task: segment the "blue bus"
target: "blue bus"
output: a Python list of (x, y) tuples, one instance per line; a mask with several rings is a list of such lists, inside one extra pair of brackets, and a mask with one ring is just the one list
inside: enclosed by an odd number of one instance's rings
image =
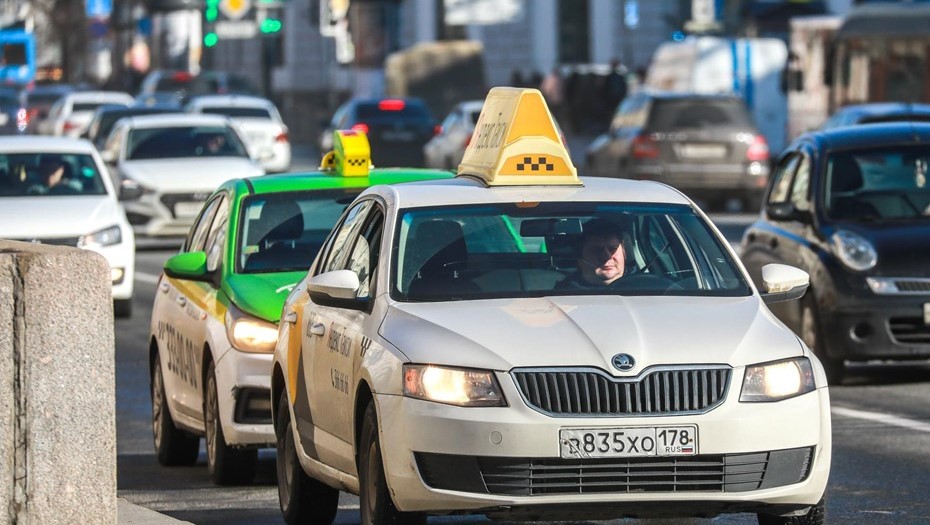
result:
[(0, 30), (0, 84), (8, 86), (24, 87), (34, 81), (36, 74), (36, 46), (34, 34), (20, 29)]

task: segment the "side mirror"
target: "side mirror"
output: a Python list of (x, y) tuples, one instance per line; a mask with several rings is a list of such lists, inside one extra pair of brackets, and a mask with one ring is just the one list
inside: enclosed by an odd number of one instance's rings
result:
[(169, 277), (188, 280), (203, 281), (209, 281), (210, 277), (206, 267), (206, 254), (202, 251), (196, 251), (196, 252), (180, 253), (168, 259), (165, 263), (163, 268), (165, 274)]
[(772, 263), (762, 267), (762, 279), (765, 292), (761, 294), (763, 301), (768, 304), (797, 299), (801, 298), (809, 287), (810, 280), (808, 273), (793, 266)]
[(127, 179), (123, 179), (119, 187), (119, 191), (118, 200), (123, 201), (127, 201), (138, 200), (144, 194), (144, 189), (137, 182)]
[(767, 217), (774, 221), (796, 221), (804, 223), (808, 223), (812, 222), (812, 217), (809, 211), (797, 209), (792, 202), (784, 202), (765, 205), (765, 210)]
[(117, 159), (115, 155), (112, 150), (101, 150), (100, 154), (103, 161), (108, 164), (115, 164)]
[(325, 306), (332, 306), (353, 309), (363, 309), (367, 304), (367, 300), (358, 300), (357, 295), (360, 284), (357, 274), (350, 270), (335, 270), (311, 277), (307, 282), (307, 291), (310, 297), (315, 303)]

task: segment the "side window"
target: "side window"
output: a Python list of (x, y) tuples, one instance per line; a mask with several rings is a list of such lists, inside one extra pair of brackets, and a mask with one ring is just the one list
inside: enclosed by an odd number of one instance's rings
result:
[(224, 253), (229, 213), (229, 200), (224, 195), (220, 200), (216, 213), (205, 244), (207, 259), (206, 266), (208, 271), (212, 272), (217, 270), (220, 265)]
[(207, 203), (201, 211), (200, 215), (192, 228), (184, 245), (182, 251), (185, 252), (204, 251), (204, 241), (210, 226), (219, 199), (215, 198)]
[(810, 158), (807, 156), (802, 156), (792, 185), (791, 196), (790, 198), (792, 203), (797, 209), (806, 211), (810, 210), (809, 194), (810, 178)]
[(373, 277), (377, 269), (380, 252), (380, 245), (382, 236), (383, 214), (380, 209), (374, 209), (370, 215), (370, 219), (356, 242), (348, 261), (347, 267), (358, 275), (360, 283), (357, 298), (366, 300), (370, 295), (371, 288), (373, 284)]
[(782, 160), (776, 168), (773, 177), (772, 189), (768, 197), (767, 203), (772, 204), (787, 202), (791, 186), (792, 176), (797, 167), (800, 157), (796, 155), (791, 156)]
[(366, 200), (355, 204), (350, 209), (329, 242), (328, 252), (318, 269), (318, 273), (326, 272), (345, 268), (345, 262), (352, 247), (351, 241), (355, 239), (364, 224), (368, 211), (372, 205), (372, 201)]

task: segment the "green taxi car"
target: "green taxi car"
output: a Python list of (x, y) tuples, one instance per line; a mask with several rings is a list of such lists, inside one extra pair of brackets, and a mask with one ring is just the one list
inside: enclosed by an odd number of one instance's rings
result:
[(321, 171), (230, 180), (219, 187), (206, 202), (178, 254), (167, 260), (157, 286), (150, 328), (150, 371), (154, 443), (158, 461), (163, 465), (190, 465), (197, 461), (200, 436), (206, 437), (207, 464), (213, 481), (219, 484), (249, 483), (254, 475), (258, 448), (275, 446), (270, 403), (270, 372), (282, 306), (291, 289), (304, 276), (334, 223), (352, 199), (368, 186), (453, 177), (449, 171), (410, 169), (369, 169), (367, 137), (356, 132), (335, 132), (335, 150), (326, 155)]

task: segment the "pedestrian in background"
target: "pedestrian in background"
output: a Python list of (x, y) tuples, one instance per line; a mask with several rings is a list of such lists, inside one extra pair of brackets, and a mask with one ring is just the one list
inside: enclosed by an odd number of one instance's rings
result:
[(550, 110), (557, 120), (561, 120), (562, 113), (563, 91), (563, 84), (561, 75), (558, 66), (555, 66), (545, 78), (543, 79), (539, 89), (545, 98)]
[(623, 74), (625, 70), (618, 59), (615, 58), (610, 61), (610, 70), (605, 80), (604, 88), (605, 92), (604, 95), (609, 111), (613, 112), (627, 95), (628, 88), (626, 76)]

